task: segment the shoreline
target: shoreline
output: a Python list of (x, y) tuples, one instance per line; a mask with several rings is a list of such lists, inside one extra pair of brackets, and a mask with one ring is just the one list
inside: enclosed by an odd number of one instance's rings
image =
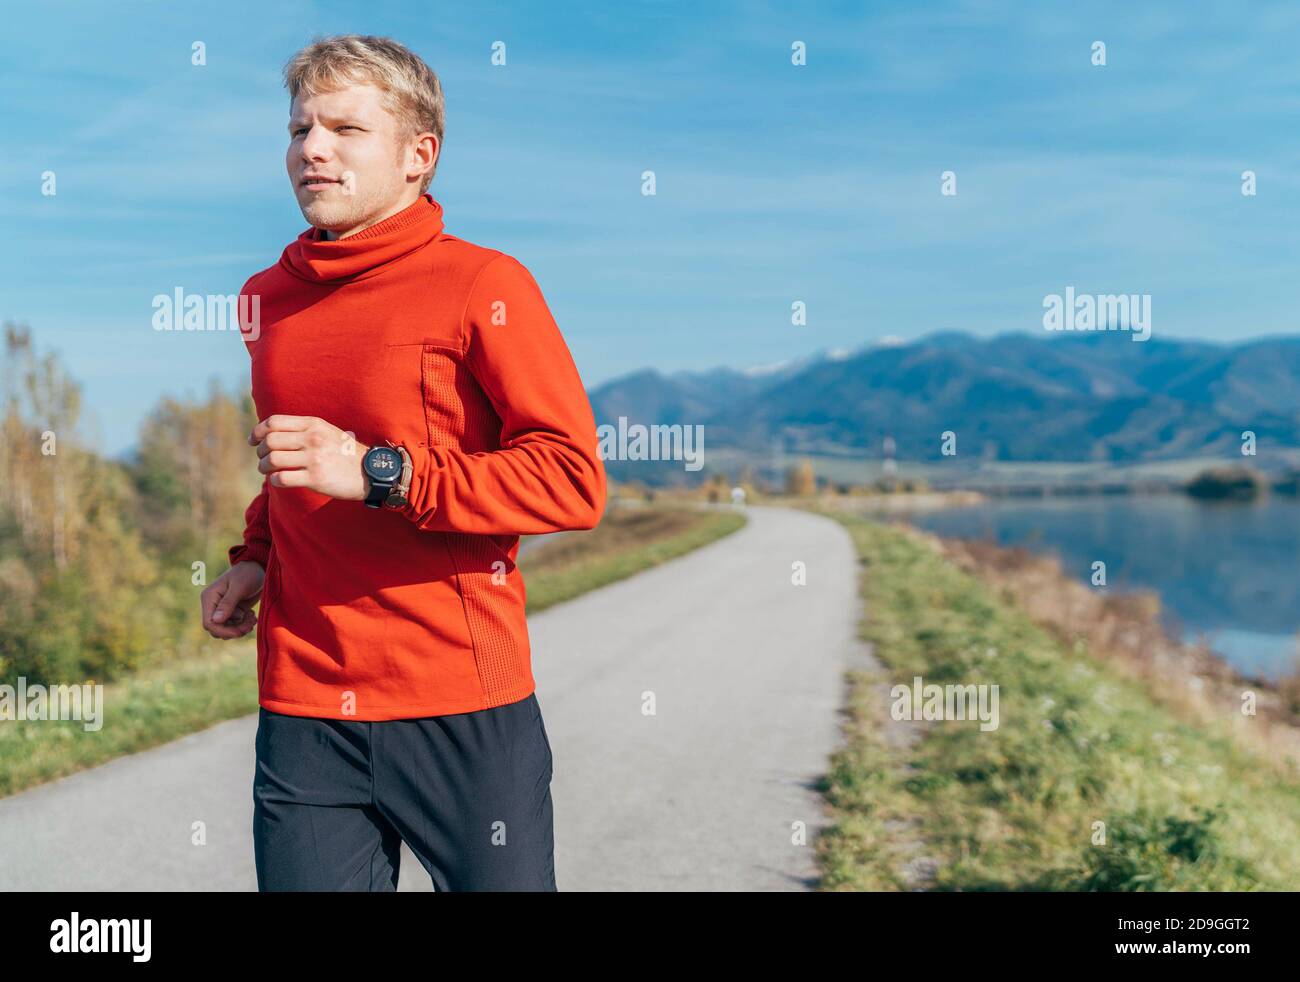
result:
[[(1116, 496), (1092, 494), (1003, 495), (969, 491), (961, 492), (931, 491), (917, 494), (841, 496), (827, 494), (801, 500), (823, 509), (836, 509), (863, 516), (896, 518), (921, 532), (930, 531), (909, 521), (910, 516), (979, 505), (1015, 507), (1056, 503), (1069, 507), (1067, 503)], [(1154, 595), (1162, 610), (1170, 616), (1166, 633), (1170, 639), (1190, 649), (1206, 649), (1215, 658), (1232, 667), (1244, 682), (1275, 690), (1286, 688), (1289, 679), (1300, 694), (1300, 629), (1290, 636), (1296, 648), (1291, 663), (1282, 662), (1278, 668), (1261, 668), (1254, 671), (1237, 667), (1231, 655), (1215, 647), (1213, 640), (1206, 639), (1204, 632), (1189, 632), (1180, 635), (1177, 630), (1182, 615), (1165, 604), (1159, 587), (1126, 585), (1116, 589), (1116, 595)], [(1248, 500), (1198, 498), (1176, 490), (1168, 493), (1157, 491), (1134, 492), (1131, 497), (1146, 500), (1168, 497), (1178, 504), (1214, 510), (1261, 507), (1279, 499), (1284, 504), (1300, 503), (1300, 499), (1288, 493), (1266, 493)], [(1050, 546), (1028, 550), (1034, 555), (1059, 558), (1059, 548)], [(963, 539), (955, 535), (951, 541), (984, 542), (988, 540)], [(1087, 583), (1072, 575), (1071, 580), (1087, 588)], [(1016, 546), (1002, 546), (1003, 550), (1015, 550)], [(1300, 711), (1299, 693), (1294, 702)]]
[[(1291, 772), (1300, 774), (1300, 671), (1282, 675), (1276, 679), (1245, 673), (1208, 645), (1188, 642), (1172, 636), (1161, 618), (1162, 600), (1157, 590), (1143, 589), (1102, 595), (1063, 570), (1058, 556), (1035, 553), (1023, 547), (1005, 547), (982, 541), (945, 538), (908, 524), (901, 528), (964, 571), (977, 575), (1006, 601), (1018, 607), (1035, 623), (1068, 645), (1085, 650), (1145, 683), (1154, 698), (1200, 722), (1231, 720), (1233, 733), (1242, 745), (1279, 763), (1288, 761)], [(1243, 712), (1243, 706), (1253, 703), (1254, 715)]]
[[(839, 512), (823, 513), (847, 527), (859, 557), (860, 636), (879, 664), (850, 668), (842, 747), (833, 758), (826, 785), (833, 824), (817, 841), (825, 891), (1188, 891), (1287, 890), (1295, 886), (1300, 837), (1300, 730), (1291, 711), (1257, 689), (1258, 714), (1242, 714), (1243, 686), (1228, 667), (1159, 635), (1152, 624), (1153, 602), (1115, 611), (1098, 596), (1028, 552), (950, 542), (902, 524)], [(963, 715), (901, 721), (889, 703), (894, 686), (920, 677), (939, 683), (999, 686), (999, 725), (988, 732)]]

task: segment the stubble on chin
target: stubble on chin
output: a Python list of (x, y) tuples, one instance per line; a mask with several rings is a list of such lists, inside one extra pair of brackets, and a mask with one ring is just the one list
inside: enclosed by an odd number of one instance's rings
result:
[(314, 200), (300, 206), (301, 212), (309, 224), (321, 229), (330, 230), (351, 227), (350, 223), (354, 220), (355, 201), (328, 201)]

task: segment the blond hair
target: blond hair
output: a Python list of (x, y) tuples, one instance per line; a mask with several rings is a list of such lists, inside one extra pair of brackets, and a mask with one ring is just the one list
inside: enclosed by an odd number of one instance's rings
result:
[(438, 138), (439, 153), (433, 168), (422, 178), (421, 193), (427, 191), (440, 159), (445, 121), (444, 95), (438, 76), (420, 57), (398, 42), (384, 37), (352, 34), (318, 38), (295, 54), (284, 66), (284, 83), (292, 100), (304, 93), (309, 95), (326, 91), (335, 91), (348, 83), (373, 85), (385, 93), (384, 108), (398, 118), (403, 137), (411, 137), (424, 132), (433, 132)]

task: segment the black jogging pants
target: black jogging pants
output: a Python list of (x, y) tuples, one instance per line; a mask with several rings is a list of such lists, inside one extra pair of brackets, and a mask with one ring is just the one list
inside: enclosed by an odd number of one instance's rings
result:
[(253, 832), (259, 891), (393, 891), (397, 887), (400, 843), (404, 840), (429, 874), (437, 891), (555, 891), (550, 746), (535, 694), (514, 703), (464, 714), (370, 722), (284, 715), (259, 707), (253, 799)]

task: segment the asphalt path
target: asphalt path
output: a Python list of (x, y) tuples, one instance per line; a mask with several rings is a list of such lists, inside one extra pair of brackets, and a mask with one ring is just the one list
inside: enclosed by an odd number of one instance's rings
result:
[[(557, 886), (562, 890), (802, 890), (816, 882), (813, 842), (826, 814), (817, 785), (838, 742), (845, 669), (870, 657), (855, 638), (858, 610), (855, 551), (845, 529), (829, 519), (793, 509), (747, 506), (747, 527), (678, 559), (542, 612), (529, 621), (538, 698), (553, 751)], [(256, 890), (251, 837), (254, 715), (226, 722), (169, 743), (0, 800), (0, 890)], [(431, 890), (430, 879), (404, 846), (399, 890)], [(795, 584), (800, 563), (806, 583)]]

